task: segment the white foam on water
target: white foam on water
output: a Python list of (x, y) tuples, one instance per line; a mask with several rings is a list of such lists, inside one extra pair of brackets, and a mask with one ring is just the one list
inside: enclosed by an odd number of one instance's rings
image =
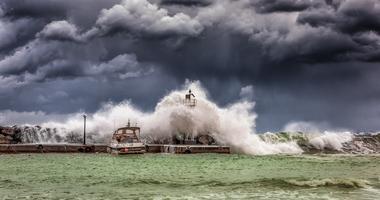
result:
[(310, 144), (312, 144), (315, 148), (320, 149), (325, 149), (325, 148), (337, 150), (341, 150), (343, 146), (342, 144), (351, 141), (353, 137), (353, 134), (349, 132), (333, 132), (325, 131), (322, 133), (317, 135), (313, 135), (313, 134), (308, 135)]
[(342, 129), (338, 129), (334, 130), (326, 123), (322, 123), (306, 122), (300, 121), (302, 122), (291, 122), (287, 124), (284, 128), (285, 131), (291, 132), (295, 132), (299, 131), (307, 134), (304, 135), (310, 144), (316, 148), (322, 150), (327, 148), (328, 149), (338, 150), (338, 151), (342, 149), (344, 143), (352, 141), (354, 134), (348, 130)]

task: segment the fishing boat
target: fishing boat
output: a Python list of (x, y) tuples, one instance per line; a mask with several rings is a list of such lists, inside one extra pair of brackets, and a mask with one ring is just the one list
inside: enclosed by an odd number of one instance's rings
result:
[(114, 133), (110, 144), (108, 148), (108, 152), (114, 155), (133, 154), (142, 154), (146, 152), (146, 147), (144, 143), (140, 141), (140, 127), (136, 126), (131, 126), (129, 120), (128, 123), (126, 127), (122, 127), (117, 129)]

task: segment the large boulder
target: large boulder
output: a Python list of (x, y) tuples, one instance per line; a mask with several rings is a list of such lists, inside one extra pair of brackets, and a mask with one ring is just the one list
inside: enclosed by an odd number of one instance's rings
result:
[(14, 134), (13, 131), (13, 130), (8, 127), (0, 127), (0, 144), (10, 144), (11, 142), (11, 138), (10, 140), (9, 136)]

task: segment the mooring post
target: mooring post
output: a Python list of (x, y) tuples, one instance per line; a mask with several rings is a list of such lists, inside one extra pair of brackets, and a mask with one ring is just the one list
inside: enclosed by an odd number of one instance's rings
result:
[(86, 115), (85, 114), (83, 115), (84, 121), (84, 129), (83, 140), (83, 144), (86, 145)]

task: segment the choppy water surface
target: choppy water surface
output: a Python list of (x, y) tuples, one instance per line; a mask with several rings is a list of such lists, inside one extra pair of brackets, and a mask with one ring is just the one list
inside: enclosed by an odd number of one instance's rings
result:
[(380, 155), (364, 156), (331, 155), (319, 156), (249, 156), (232, 154), (228, 155), (217, 155), (213, 154), (193, 155), (151, 154), (122, 157), (116, 157), (103, 154), (20, 154), (16, 155), (0, 155), (0, 199), (380, 199)]

